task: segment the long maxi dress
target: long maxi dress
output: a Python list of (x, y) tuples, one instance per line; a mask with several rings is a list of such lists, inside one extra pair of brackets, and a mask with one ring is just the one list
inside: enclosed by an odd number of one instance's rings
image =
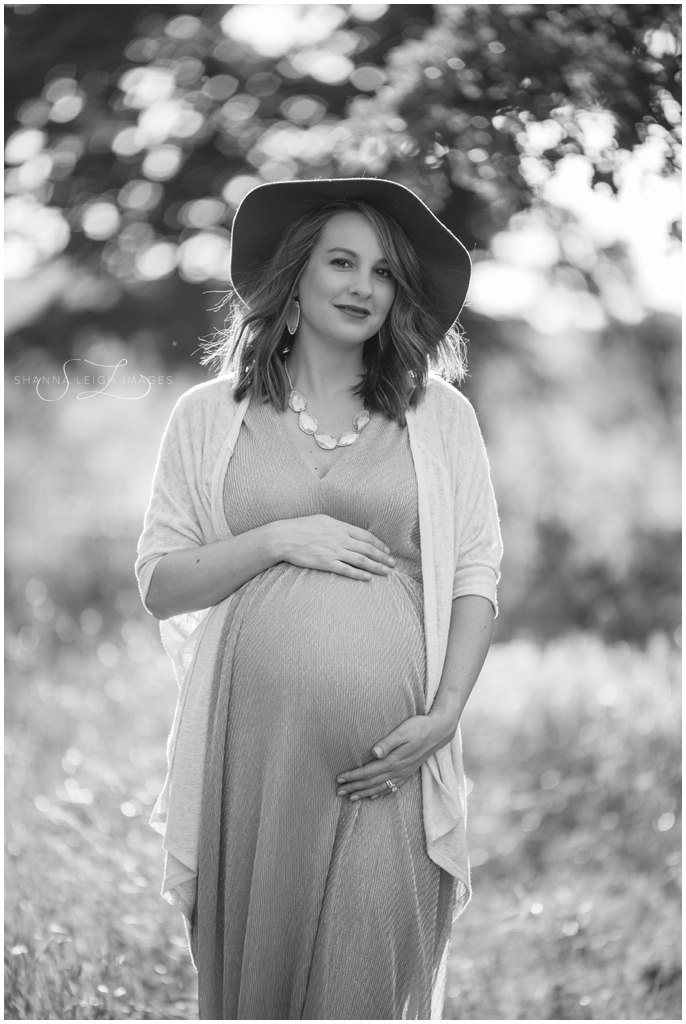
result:
[(456, 879), (427, 857), (419, 771), (393, 794), (354, 802), (336, 795), (338, 773), (374, 760), (370, 747), (408, 717), (425, 713), (425, 652), (416, 479), (406, 429), (375, 413), (356, 444), (344, 452), (321, 480), (306, 466), (270, 403), (250, 402), (223, 484), (225, 515), (234, 536), (272, 521), (322, 513), (369, 530), (388, 545), (397, 563), (391, 574), (362, 581), (280, 562), (244, 584), (226, 620), (214, 672), (203, 788), (197, 895), (191, 938), (198, 971), (200, 1019), (440, 1019), (456, 889)]

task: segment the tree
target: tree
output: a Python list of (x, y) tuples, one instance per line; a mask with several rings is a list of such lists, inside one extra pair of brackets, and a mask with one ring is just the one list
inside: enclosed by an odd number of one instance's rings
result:
[[(233, 5), (188, 5), (83, 6), (75, 5), (37, 5), (27, 14), (9, 11), (7, 98), (16, 127), (7, 144), (7, 159), (13, 166), (6, 184), (24, 218), (15, 216), (9, 225), (30, 241), (31, 215), (38, 226), (40, 207), (64, 216), (63, 232), (55, 231), (55, 252), (62, 251), (126, 284), (164, 277), (164, 260), (149, 260), (143, 272), (135, 260), (162, 238), (176, 246), (205, 231), (206, 262), (222, 263), (217, 278), (226, 281), (226, 241), (235, 206), (263, 167), (267, 178), (295, 176), (299, 166), (285, 153), (278, 159), (265, 152), (266, 138), (277, 126), (287, 129), (311, 170), (317, 168), (318, 133), (341, 120), (348, 99), (360, 90), (354, 83), (356, 67), (382, 58), (387, 48), (428, 27), (432, 12), (421, 5), (378, 5), (373, 24), (338, 5), (306, 13), (310, 45), (292, 45), (288, 54), (268, 56), (227, 35), (224, 27)], [(185, 267), (186, 280), (206, 280), (195, 246), (195, 267)], [(190, 204), (199, 199), (206, 202), (192, 209)]]
[(261, 53), (236, 30), (234, 5), (180, 5), (18, 5), (8, 11), (7, 101), (17, 125), (8, 142), (10, 208), (9, 229), (19, 238), (17, 271), (62, 252), (125, 286), (166, 279), (178, 264), (186, 282), (228, 281), (228, 233), (236, 205), (248, 189), (263, 180), (358, 173), (384, 174), (413, 186), (469, 244), (483, 244), (517, 210), (527, 205), (542, 179), (569, 153), (583, 153), (593, 166), (594, 179), (614, 186), (622, 153), (652, 135), (662, 140), (665, 171), (675, 164), (678, 132), (678, 7), (674, 5), (300, 5), (298, 33)]
[[(390, 176), (422, 188), (428, 201), (443, 209), (453, 189), (481, 196), (496, 226), (503, 226), (514, 211), (529, 203), (537, 187), (565, 154), (583, 154), (593, 165), (593, 183), (604, 181), (614, 188), (623, 153), (654, 135), (663, 141), (665, 174), (673, 170), (678, 161), (680, 134), (680, 9), (678, 5), (439, 4), (436, 22), (423, 36), (392, 51), (387, 59), (388, 81), (375, 96), (355, 98), (345, 123), (349, 133), (335, 154), (342, 173), (368, 172)], [(477, 239), (488, 238), (489, 228), (482, 218), (470, 226)]]

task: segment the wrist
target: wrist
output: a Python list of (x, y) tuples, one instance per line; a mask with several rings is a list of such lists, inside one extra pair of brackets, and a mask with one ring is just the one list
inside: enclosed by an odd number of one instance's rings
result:
[(287, 521), (274, 521), (261, 528), (263, 532), (263, 545), (265, 553), (272, 564), (286, 560), (286, 543), (284, 527)]
[(445, 742), (451, 741), (456, 734), (459, 723), (461, 717), (461, 713), (455, 710), (444, 708), (440, 706), (432, 706), (427, 715), (427, 716), (433, 723), (440, 735), (446, 738)]

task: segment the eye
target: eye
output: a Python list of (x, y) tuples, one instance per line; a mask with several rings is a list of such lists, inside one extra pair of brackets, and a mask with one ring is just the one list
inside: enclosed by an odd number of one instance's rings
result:
[(385, 278), (388, 279), (394, 279), (391, 271), (385, 268), (377, 268), (377, 272)]
[(350, 261), (344, 258), (340, 257), (339, 258), (335, 258), (331, 261), (332, 265), (341, 265), (339, 264), (350, 266)]

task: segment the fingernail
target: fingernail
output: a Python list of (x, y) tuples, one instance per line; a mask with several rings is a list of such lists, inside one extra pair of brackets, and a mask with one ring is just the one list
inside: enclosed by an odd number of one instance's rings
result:
[(337, 795), (340, 796), (345, 795), (346, 791), (344, 789), (340, 789), (337, 791)]
[(372, 796), (371, 799), (374, 800), (378, 798), (378, 794), (376, 794)]
[(336, 781), (338, 784), (342, 784), (346, 781), (345, 778), (341, 776), (342, 777), (338, 777)]
[(381, 757), (382, 755), (382, 749), (377, 746), (373, 748), (373, 752), (377, 757)]
[(352, 801), (355, 801), (359, 799), (359, 795), (355, 794), (350, 797), (351, 802)]

